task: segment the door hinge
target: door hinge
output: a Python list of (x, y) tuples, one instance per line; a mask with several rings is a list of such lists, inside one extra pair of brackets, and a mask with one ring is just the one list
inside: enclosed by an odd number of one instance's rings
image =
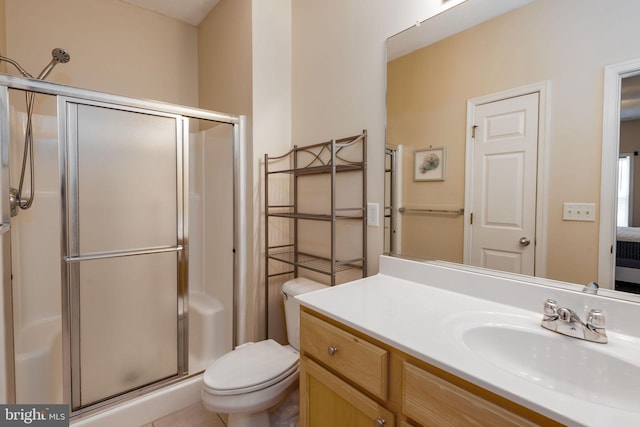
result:
[(478, 125), (473, 125), (472, 128), (472, 133), (471, 137), (475, 139), (476, 135), (476, 130), (478, 127)]
[(473, 225), (473, 213), (470, 213), (470, 224)]

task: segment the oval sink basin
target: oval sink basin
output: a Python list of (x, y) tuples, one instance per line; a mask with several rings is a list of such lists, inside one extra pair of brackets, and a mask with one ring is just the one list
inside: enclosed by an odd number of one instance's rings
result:
[(639, 343), (633, 338), (609, 334), (609, 344), (592, 343), (561, 335), (540, 327), (540, 318), (499, 313), (469, 313), (449, 319), (445, 325), (449, 336), (475, 355), (503, 370), (546, 388), (556, 390), (594, 403), (640, 413), (640, 358)]

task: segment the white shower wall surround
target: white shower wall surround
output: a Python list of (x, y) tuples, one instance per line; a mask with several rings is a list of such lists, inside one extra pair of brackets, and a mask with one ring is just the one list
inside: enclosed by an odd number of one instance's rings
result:
[[(38, 167), (35, 171), (35, 181), (38, 185), (37, 191), (38, 205), (25, 212), (27, 215), (15, 217), (12, 223), (12, 253), (17, 254), (13, 261), (18, 270), (13, 272), (14, 294), (18, 292), (23, 301), (30, 300), (30, 304), (14, 304), (14, 321), (17, 327), (23, 327), (44, 320), (60, 316), (61, 298), (59, 279), (61, 275), (59, 259), (60, 251), (60, 201), (58, 171), (58, 158), (57, 123), (55, 115), (34, 114), (32, 119), (34, 134), (38, 135), (35, 163)], [(22, 159), (22, 140), (26, 126), (27, 117), (25, 112), (12, 107), (11, 116), (11, 141), (17, 142), (15, 149), (10, 150), (10, 165), (15, 166), (11, 170), (11, 183), (19, 181), (20, 163)], [(37, 260), (37, 264), (33, 264), (30, 260)]]
[(233, 304), (233, 286), (220, 286), (226, 283), (233, 284), (233, 236), (233, 228), (228, 226), (233, 223), (233, 188), (228, 185), (233, 176), (232, 145), (227, 143), (231, 138), (229, 126), (216, 126), (200, 132), (191, 132), (189, 145), (190, 165), (189, 216), (190, 237), (189, 272), (189, 372), (198, 372), (206, 369), (209, 363), (233, 347), (233, 311), (229, 309)]
[[(16, 402), (62, 403), (62, 347), (60, 273), (60, 202), (57, 161), (58, 146), (56, 116), (35, 113), (32, 118), (33, 133), (38, 136), (35, 163), (39, 166), (35, 171), (38, 203), (34, 204), (30, 210), (12, 220), (11, 240), (12, 254), (14, 335), (16, 383)], [(27, 119), (26, 113), (11, 105), (11, 141), (15, 141), (22, 145)], [(22, 150), (21, 146), (10, 151), (11, 182), (18, 182)]]
[[(138, 317), (142, 323), (154, 318), (144, 314), (158, 307), (153, 298), (162, 298), (172, 306), (183, 300), (186, 304), (174, 314), (176, 328), (188, 318), (188, 352), (163, 359), (171, 380), (145, 388), (154, 378), (141, 376), (142, 367), (130, 366), (125, 369), (125, 381), (139, 381), (142, 389), (125, 390), (126, 398), (100, 406), (99, 415), (91, 407), (77, 411), (74, 424), (91, 426), (114, 425), (125, 419), (143, 424), (199, 400), (199, 372), (221, 355), (231, 350), (236, 339), (236, 315), (241, 315), (242, 296), (234, 305), (235, 292), (243, 275), (234, 274), (234, 247), (240, 256), (244, 250), (237, 242), (244, 242), (246, 226), (236, 216), (237, 212), (245, 212), (245, 191), (233, 191), (244, 168), (239, 150), (244, 150), (244, 118), (166, 104), (143, 101), (0, 75), (0, 85), (8, 86), (6, 101), (0, 90), (0, 111), (6, 111), (10, 121), (10, 131), (0, 134), (5, 145), (10, 137), (9, 159), (11, 186), (17, 186), (26, 118), (24, 111), (24, 90), (38, 91), (36, 113), (33, 118), (36, 192), (33, 206), (11, 219), (11, 228), (2, 237), (11, 241), (11, 254), (4, 254), (3, 270), (13, 273), (12, 283), (3, 283), (3, 312), (13, 311), (13, 326), (4, 331), (6, 336), (2, 351), (8, 364), (6, 372), (15, 372), (15, 384), (0, 384), (7, 387), (7, 402), (28, 403), (65, 403), (70, 393), (65, 386), (68, 341), (63, 326), (69, 319), (63, 311), (64, 280), (63, 245), (63, 205), (61, 196), (64, 180), (60, 175), (62, 157), (59, 149), (58, 132), (65, 133), (62, 121), (55, 115), (56, 95), (73, 96), (72, 101), (113, 104), (115, 109), (142, 111), (163, 111), (161, 117), (180, 115), (190, 117), (186, 136), (183, 167), (185, 185), (181, 188), (178, 180), (178, 199), (185, 188), (184, 218), (177, 221), (177, 228), (184, 226), (183, 258), (188, 256), (188, 281), (185, 298), (174, 299), (170, 286), (162, 295), (154, 292), (154, 283), (150, 283), (153, 299), (139, 294), (134, 305), (129, 299), (129, 317), (118, 330), (133, 328)], [(91, 278), (94, 287), (104, 284), (97, 300), (107, 305), (106, 295), (111, 297), (109, 283), (101, 283), (106, 276), (114, 273), (108, 262), (100, 259), (91, 261), (91, 268), (82, 270), (83, 277)], [(122, 277), (119, 293), (134, 296), (150, 267), (132, 267), (141, 276), (137, 279)], [(102, 364), (90, 347), (80, 352), (90, 364), (85, 366), (85, 381), (97, 382), (100, 376), (89, 377), (91, 363), (95, 373)], [(123, 189), (123, 200), (117, 201), (123, 209), (135, 209), (135, 196)], [(8, 213), (8, 185), (3, 184), (1, 199), (2, 211)], [(190, 367), (173, 376), (175, 362), (183, 357)], [(119, 264), (138, 264), (135, 256), (118, 257)], [(106, 326), (102, 322), (117, 323), (123, 319), (93, 321), (96, 331)], [(169, 253), (152, 255), (156, 260), (176, 258)], [(101, 401), (104, 386), (97, 385), (95, 399)], [(86, 287), (81, 296), (90, 300), (90, 287)], [(118, 313), (118, 306), (109, 306), (104, 312)], [(102, 338), (90, 335), (83, 340), (99, 342)], [(15, 346), (11, 355), (8, 341), (13, 338)], [(113, 162), (112, 171), (118, 173), (119, 162)], [(177, 170), (180, 175), (180, 155), (178, 150)], [(10, 222), (7, 214), (3, 222)]]

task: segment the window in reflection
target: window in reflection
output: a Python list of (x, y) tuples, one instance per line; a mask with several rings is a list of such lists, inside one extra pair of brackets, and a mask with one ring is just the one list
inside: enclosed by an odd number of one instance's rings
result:
[(618, 161), (618, 181), (617, 204), (617, 226), (622, 227), (627, 227), (631, 224), (630, 217), (630, 209), (632, 205), (631, 200), (631, 193), (633, 172), (631, 158), (632, 154), (620, 154)]

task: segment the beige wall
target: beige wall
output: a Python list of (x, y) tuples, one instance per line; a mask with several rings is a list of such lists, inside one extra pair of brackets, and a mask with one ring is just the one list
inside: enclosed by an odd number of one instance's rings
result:
[[(328, 139), (358, 134), (363, 129), (368, 129), (368, 201), (382, 205), (384, 193), (385, 96), (385, 78), (386, 70), (385, 41), (390, 36), (456, 3), (450, 0), (445, 6), (441, 0), (403, 0), (399, 2), (372, 2), (368, 0), (328, 0), (318, 1), (305, 0), (293, 2), (292, 93), (292, 142), (301, 145), (324, 141)], [(375, 274), (378, 270), (378, 257), (383, 251), (383, 227), (368, 227), (368, 242), (369, 274)]]
[[(199, 53), (199, 91), (201, 108), (217, 110), (247, 116), (250, 127), (250, 167), (247, 176), (252, 197), (251, 210), (248, 215), (252, 222), (253, 246), (249, 252), (252, 259), (247, 262), (252, 268), (248, 275), (248, 317), (246, 321), (246, 336), (257, 340), (264, 336), (263, 288), (264, 284), (264, 248), (263, 231), (264, 217), (262, 213), (263, 173), (262, 160), (265, 153), (276, 154), (287, 152), (291, 145), (291, 0), (222, 0), (198, 27)], [(280, 291), (277, 283), (272, 288), (269, 311), (270, 336), (281, 341), (285, 341)]]
[[(291, 145), (291, 3), (295, 0), (253, 0), (252, 50), (253, 64), (253, 115), (252, 119), (254, 222), (254, 259), (261, 262), (255, 262), (255, 282), (260, 290), (259, 297), (254, 299), (256, 305), (252, 312), (259, 313), (264, 282), (263, 262), (264, 258), (264, 228), (263, 201), (264, 175), (263, 160), (264, 154), (279, 155), (288, 151)], [(272, 278), (269, 293), (269, 336), (282, 342), (286, 342), (283, 307), (279, 281)]]
[(36, 75), (51, 59), (51, 50), (56, 47), (67, 49), (72, 57), (70, 63), (57, 65), (47, 80), (69, 85), (135, 97), (146, 98), (192, 106), (198, 106), (197, 81), (197, 32), (195, 27), (117, 0), (6, 0), (6, 54), (18, 62), (32, 74)]
[[(411, 150), (431, 144), (448, 146), (447, 181), (440, 186), (429, 184), (428, 191), (447, 193), (446, 203), (462, 203), (464, 195), (465, 132), (467, 99), (546, 80), (551, 81), (550, 102), (549, 145), (546, 160), (549, 170), (548, 206), (547, 277), (579, 283), (594, 280), (597, 276), (599, 222), (567, 222), (562, 220), (562, 202), (589, 202), (599, 204), (602, 121), (602, 87), (604, 66), (640, 56), (640, 44), (619, 42), (639, 39), (640, 27), (632, 23), (640, 10), (636, 1), (618, 1), (615, 8), (597, 0), (576, 2), (566, 1), (540, 0), (521, 9), (397, 60), (390, 65), (388, 76), (389, 106), (388, 143), (410, 145), (407, 156), (412, 156)], [(424, 184), (414, 184), (405, 180), (408, 195), (431, 201)], [(457, 223), (452, 225), (450, 235), (457, 236), (457, 251), (461, 251), (462, 242)], [(420, 187), (414, 194), (412, 186)]]
[(200, 96), (200, 107), (206, 109), (239, 115), (250, 115), (252, 107), (252, 72), (251, 51), (252, 15), (251, 0), (221, 0), (198, 27), (198, 48), (199, 70), (198, 88)]

